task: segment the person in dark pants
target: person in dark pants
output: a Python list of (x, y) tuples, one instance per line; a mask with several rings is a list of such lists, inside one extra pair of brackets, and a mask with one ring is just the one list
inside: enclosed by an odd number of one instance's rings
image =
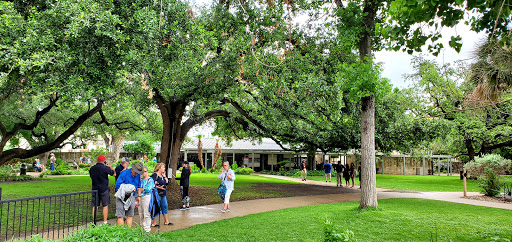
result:
[(93, 210), (93, 218), (94, 216), (94, 211), (99, 205), (101, 203), (103, 207), (102, 214), (103, 212), (103, 223), (107, 225), (108, 210), (108, 206), (110, 202), (110, 197), (109, 182), (108, 175), (113, 176), (116, 174), (114, 170), (110, 164), (105, 164), (106, 159), (104, 155), (99, 155), (97, 159), (97, 164), (91, 167), (89, 171), (92, 182), (92, 190), (97, 190), (97, 197), (93, 192), (92, 198)]
[(181, 176), (180, 178), (176, 178), (176, 180), (180, 180), (180, 187), (182, 191), (182, 199), (183, 203), (181, 208), (179, 209), (182, 210), (190, 209), (189, 202), (190, 198), (189, 197), (189, 180), (191, 172), (187, 162), (184, 161), (182, 164), (183, 170), (182, 168)]
[(360, 183), (360, 185), (359, 189), (361, 189), (361, 165), (359, 165), (357, 170), (358, 172), (358, 179)]

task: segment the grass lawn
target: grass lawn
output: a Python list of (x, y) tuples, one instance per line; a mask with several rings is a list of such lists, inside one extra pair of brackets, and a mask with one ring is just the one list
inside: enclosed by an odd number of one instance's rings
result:
[[(377, 174), (377, 187), (401, 190), (430, 191), (440, 191), (453, 192), (462, 191), (463, 183), (458, 176), (422, 176), (400, 175), (387, 175)], [(478, 187), (479, 181), (471, 180), (467, 180), (467, 190), (470, 192), (479, 192), (480, 188)], [(505, 182), (508, 184), (512, 184), (512, 176), (501, 176), (501, 183)], [(325, 181), (324, 176), (308, 176), (308, 180)], [(336, 177), (334, 176), (330, 179), (334, 184), (336, 181)], [(355, 181), (356, 185), (358, 185), (359, 181), (356, 176)]]
[[(1, 184), (2, 190), (2, 200), (28, 197), (49, 195), (65, 193), (85, 191), (91, 190), (91, 180), (89, 176), (66, 176), (64, 177), (49, 177), (41, 180), (37, 179), (32, 181)], [(114, 177), (109, 177), (109, 185), (115, 185), (115, 181)]]
[(215, 240), (226, 241), (236, 240), (245, 241), (323, 241), (324, 220), (328, 219), (335, 225), (336, 231), (340, 233), (348, 229), (354, 232), (357, 241), (481, 241), (496, 237), (512, 239), (512, 211), (439, 201), (418, 199), (384, 199), (379, 201), (379, 209), (372, 211), (362, 211), (357, 208), (359, 202), (319, 205), (287, 209), (250, 215), (194, 226), (190, 228), (162, 234), (165, 238), (175, 241), (211, 241)]
[[(36, 180), (25, 182), (21, 182), (0, 184), (2, 188), (2, 200), (28, 197), (50, 195), (55, 194), (85, 191), (89, 191), (91, 188), (91, 180), (89, 176), (67, 176), (63, 177), (51, 177), (41, 180)], [(298, 182), (287, 181), (279, 179), (269, 178), (253, 175), (236, 175), (235, 187), (238, 191), (236, 197), (243, 196), (257, 195), (260, 193), (264, 193), (268, 195), (268, 192), (256, 191), (252, 191), (255, 189), (250, 189), (254, 183), (288, 183), (297, 184)], [(218, 174), (204, 173), (192, 173), (190, 180), (190, 186), (201, 186), (216, 189), (220, 183), (220, 179), (217, 178)], [(109, 177), (110, 184), (111, 186), (115, 185), (115, 181), (114, 177)]]

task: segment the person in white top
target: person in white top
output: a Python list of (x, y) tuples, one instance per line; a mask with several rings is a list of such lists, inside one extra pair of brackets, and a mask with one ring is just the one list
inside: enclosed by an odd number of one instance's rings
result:
[(229, 202), (230, 196), (232, 192), (234, 189), (234, 182), (236, 178), (235, 176), (235, 172), (234, 171), (230, 169), (228, 161), (224, 161), (222, 166), (222, 170), (221, 174), (217, 175), (219, 176), (217, 177), (223, 181), (225, 185), (227, 190), (225, 196), (223, 209), (221, 209), (221, 212), (226, 212), (230, 211), (229, 206)]

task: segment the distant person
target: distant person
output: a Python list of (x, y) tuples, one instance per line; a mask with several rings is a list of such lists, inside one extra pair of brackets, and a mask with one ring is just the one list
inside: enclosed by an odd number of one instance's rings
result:
[(227, 188), (224, 200), (224, 206), (222, 210), (221, 208), (221, 212), (225, 213), (230, 211), (229, 206), (230, 194), (231, 196), (233, 189), (234, 191), (234, 181), (236, 180), (235, 173), (232, 169), (230, 169), (229, 163), (228, 161), (224, 161), (222, 165), (222, 170), (221, 174), (217, 175), (219, 176), (217, 177), (223, 181)]
[(337, 187), (342, 187), (343, 181), (343, 173), (345, 168), (344, 167), (341, 163), (341, 161), (338, 161), (338, 164), (334, 166), (334, 168), (337, 174), (336, 175)]
[(331, 172), (332, 168), (333, 168), (331, 164), (330, 164), (328, 159), (326, 159), (324, 164), (323, 167), (325, 176), (325, 180), (327, 183), (327, 178), (329, 178), (329, 182), (331, 182)]
[(346, 184), (347, 189), (350, 185), (350, 169), (349, 165), (346, 164), (345, 168), (343, 172), (343, 176)]
[(361, 189), (361, 165), (359, 165), (357, 169), (358, 173), (358, 179), (360, 184), (359, 189)]
[(56, 158), (54, 154), (52, 154), (54, 153), (50, 154), (50, 169), (51, 171), (55, 170), (55, 166)]
[[(130, 228), (133, 220), (135, 205), (135, 199), (140, 205), (140, 198), (142, 190), (141, 179), (141, 175), (144, 171), (142, 163), (138, 162), (133, 165), (132, 168), (126, 170), (121, 173), (116, 182), (116, 209), (117, 225), (124, 225), (124, 217), (126, 217), (126, 223)], [(137, 194), (137, 197), (134, 195)]]
[(123, 158), (121, 162), (115, 169), (116, 176), (115, 177), (116, 182), (118, 178), (122, 171), (126, 170), (129, 164), (129, 160), (127, 160)]
[(182, 207), (179, 209), (182, 210), (190, 209), (190, 203), (189, 205), (190, 200), (189, 193), (189, 180), (191, 172), (187, 162), (183, 162), (182, 164), (183, 170), (182, 168), (181, 176), (180, 178), (176, 178), (176, 180), (180, 180), (180, 185), (182, 197)]
[(301, 167), (302, 168), (301, 173), (301, 175), (302, 181), (306, 181), (307, 179), (307, 168), (306, 161), (307, 160), (303, 159)]
[(108, 176), (115, 176), (116, 174), (114, 170), (110, 164), (105, 163), (106, 159), (104, 155), (100, 155), (97, 157), (97, 161), (96, 165), (92, 166), (89, 171), (90, 177), (92, 181), (92, 190), (97, 190), (97, 196), (94, 192), (92, 197), (93, 215), (94, 218), (94, 208), (97, 209), (101, 202), (103, 209), (102, 208), (103, 219), (103, 223), (107, 225), (108, 210), (108, 206), (110, 203), (110, 198), (109, 181)]
[(148, 172), (148, 168), (144, 165), (144, 172), (142, 176), (141, 187), (142, 185), (142, 190), (140, 198), (140, 205), (138, 208), (139, 215), (141, 224), (144, 230), (149, 233), (151, 230), (151, 215), (149, 209), (151, 199), (151, 195), (154, 187), (155, 187), (155, 183), (153, 179), (149, 176)]
[(41, 164), (40, 159), (36, 158), (33, 164), (33, 165), (37, 172), (41, 172), (45, 170), (46, 170), (45, 166)]
[[(168, 213), (167, 190), (167, 185), (169, 182), (167, 177), (165, 177), (165, 164), (163, 163), (159, 163), (154, 167), (154, 172), (151, 176), (151, 178), (155, 181), (155, 185), (158, 191), (159, 198), (160, 200), (160, 204), (161, 214), (163, 215), (164, 219), (164, 225), (173, 225), (173, 223), (169, 222)], [(154, 218), (152, 224), (153, 227), (157, 227), (160, 226), (156, 224), (156, 218)]]
[(350, 177), (352, 181), (352, 187), (351, 185), (352, 189), (355, 185), (355, 167), (354, 163), (351, 163), (350, 168)]
[(153, 157), (152, 161), (155, 162), (157, 162), (157, 158), (155, 157)]

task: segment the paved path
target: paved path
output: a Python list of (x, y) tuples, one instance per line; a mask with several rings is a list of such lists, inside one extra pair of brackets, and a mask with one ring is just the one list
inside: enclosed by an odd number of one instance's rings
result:
[[(312, 205), (356, 201), (360, 201), (360, 192), (355, 193), (333, 194), (291, 197), (264, 199), (234, 202), (230, 204), (231, 211), (226, 213), (221, 213), (220, 210), (224, 204), (216, 204), (204, 206), (192, 207), (189, 211), (173, 210), (169, 211), (170, 221), (175, 224), (171, 226), (164, 226), (162, 217), (160, 223), (162, 227), (158, 228), (152, 228), (152, 232), (164, 232), (187, 228), (199, 224), (207, 223), (229, 218), (270, 211)], [(395, 198), (416, 198), (429, 199), (460, 203), (506, 209), (512, 210), (512, 204), (508, 204), (466, 199), (462, 198), (462, 192), (402, 192), (378, 188), (378, 199)], [(262, 176), (294, 181), (307, 184), (323, 186), (331, 186), (336, 187), (335, 182), (329, 183), (308, 180), (305, 183), (298, 178), (259, 174)], [(139, 219), (136, 215), (133, 223), (138, 223)], [(109, 224), (115, 224), (115, 220), (109, 220)], [(471, 196), (479, 193), (467, 193)], [(357, 186), (353, 189), (359, 190)]]

